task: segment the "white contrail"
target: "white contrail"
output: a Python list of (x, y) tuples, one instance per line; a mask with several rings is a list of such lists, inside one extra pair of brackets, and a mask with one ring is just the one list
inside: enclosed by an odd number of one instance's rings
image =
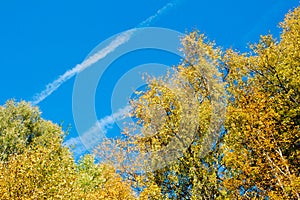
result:
[[(123, 44), (125, 44), (132, 36), (134, 32), (134, 28), (133, 30), (127, 31), (123, 33), (120, 35), (107, 46), (96, 53), (87, 59), (82, 62), (81, 64), (77, 64), (75, 67), (70, 70), (66, 71), (66, 72), (51, 83), (49, 83), (43, 91), (35, 95), (31, 104), (34, 105), (38, 104), (50, 95), (55, 91), (65, 82), (81, 71), (89, 67), (93, 64), (97, 62), (105, 57), (116, 49)], [(149, 26), (152, 22), (169, 9), (175, 6), (178, 2), (178, 0), (176, 0), (167, 4), (156, 12), (155, 14), (149, 17), (138, 25), (137, 27), (144, 27)]]
[(130, 30), (125, 32), (121, 34), (107, 46), (96, 53), (87, 59), (82, 62), (81, 64), (77, 64), (75, 67), (70, 70), (67, 71), (57, 79), (45, 87), (47, 88), (35, 96), (33, 101), (31, 103), (34, 105), (38, 104), (51, 94), (56, 90), (60, 87), (59, 86), (68, 80), (81, 71), (87, 68), (105, 57), (110, 53), (114, 51), (116, 48), (125, 43), (129, 40), (134, 31)]
[(164, 13), (169, 9), (177, 5), (179, 1), (180, 0), (175, 0), (177, 1), (173, 1), (167, 4), (156, 12), (155, 14), (149, 17), (138, 25), (137, 27), (145, 27), (149, 26), (152, 22)]
[(105, 138), (105, 135), (112, 124), (113, 124), (117, 121), (127, 117), (128, 114), (131, 108), (132, 107), (128, 105), (123, 108), (120, 109), (116, 112), (99, 120), (88, 130), (78, 137), (71, 138), (65, 142), (64, 141), (64, 146), (69, 146), (67, 147), (75, 146), (74, 152), (76, 155), (80, 155), (86, 151), (86, 150), (90, 150), (100, 143), (103, 138)]

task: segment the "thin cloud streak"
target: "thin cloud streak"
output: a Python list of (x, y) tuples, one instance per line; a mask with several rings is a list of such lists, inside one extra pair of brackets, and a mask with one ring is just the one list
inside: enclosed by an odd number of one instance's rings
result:
[(108, 130), (115, 122), (125, 118), (128, 117), (129, 112), (131, 108), (132, 107), (128, 105), (120, 109), (116, 112), (99, 120), (88, 130), (81, 135), (77, 137), (73, 138), (71, 138), (65, 142), (64, 141), (64, 146), (66, 146), (70, 147), (74, 146), (74, 151), (75, 155), (82, 155), (85, 151), (90, 150), (100, 143), (102, 139), (104, 139), (106, 134)]
[[(106, 134), (108, 130), (116, 121), (121, 119), (126, 116), (129, 112), (131, 106), (126, 106), (118, 111), (97, 121), (94, 126), (89, 129), (88, 131), (77, 137), (71, 138), (64, 142), (64, 146), (68, 146), (69, 147), (74, 146), (73, 152), (75, 158), (80, 156), (97, 145)], [(62, 84), (68, 80), (81, 71), (89, 67), (93, 64), (97, 62), (105, 57), (116, 49), (123, 44), (130, 40), (136, 29), (132, 29), (132, 30), (125, 32), (120, 35), (107, 46), (99, 51), (70, 70), (67, 71), (57, 79), (51, 83), (46, 86), (46, 89), (34, 96), (34, 100), (31, 102), (33, 105), (37, 105), (58, 89)], [(137, 25), (136, 28), (145, 27), (150, 26), (153, 21), (157, 19), (163, 14), (167, 12), (170, 9), (178, 5), (181, 0), (175, 0), (165, 5), (165, 6), (160, 9), (153, 15), (148, 18)]]
[[(107, 46), (96, 53), (87, 59), (85, 60), (80, 64), (78, 64), (73, 68), (67, 71), (62, 75), (52, 82), (48, 84), (44, 90), (34, 96), (32, 101), (31, 102), (32, 105), (37, 105), (49, 96), (60, 87), (63, 83), (67, 81), (81, 71), (91, 66), (92, 65), (105, 57), (116, 49), (123, 44), (125, 44), (132, 36), (135, 31), (135, 29), (124, 32), (120, 35)], [(154, 20), (159, 18), (160, 14), (161, 15), (173, 7), (176, 6), (179, 1), (178, 0), (170, 2), (156, 12), (155, 14), (149, 17), (138, 25), (137, 27), (146, 27), (150, 25)]]
[(137, 27), (145, 27), (150, 26), (152, 22), (160, 17), (160, 16), (171, 8), (175, 7), (178, 3), (179, 1), (180, 3), (180, 0), (177, 0), (170, 2), (165, 5), (165, 6), (160, 9), (153, 15), (149, 17), (138, 25)]

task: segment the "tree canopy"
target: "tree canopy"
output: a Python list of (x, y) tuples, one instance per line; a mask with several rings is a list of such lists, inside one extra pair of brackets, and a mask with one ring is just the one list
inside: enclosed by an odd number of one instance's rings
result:
[(68, 148), (62, 145), (65, 133), (62, 131), (61, 127), (49, 121), (42, 119), (39, 111), (36, 107), (32, 107), (27, 103), (23, 102), (17, 103), (13, 101), (8, 101), (5, 105), (0, 107), (0, 146), (1, 150), (0, 171), (0, 198), (3, 199), (98, 199), (132, 199), (133, 195), (129, 185), (123, 182), (121, 177), (116, 172), (112, 166), (94, 164), (94, 158), (89, 155), (84, 157), (76, 164)]
[[(252, 44), (249, 52), (243, 53), (233, 49), (222, 49), (198, 31), (191, 32), (182, 39), (184, 58), (180, 64), (170, 70), (166, 77), (148, 79), (148, 85), (145, 90), (137, 92), (136, 98), (132, 100), (132, 116), (137, 122), (123, 130), (121, 138), (105, 140), (96, 150), (94, 155), (86, 155), (76, 164), (69, 149), (63, 145), (65, 133), (60, 126), (42, 118), (39, 109), (25, 102), (8, 101), (4, 106), (0, 106), (0, 199), (7, 199), (300, 199), (300, 42), (300, 6), (288, 13), (280, 26), (282, 30), (279, 40), (270, 35), (261, 36), (257, 44)], [(100, 156), (102, 163), (95, 164), (94, 156)]]
[[(170, 71), (167, 77), (160, 79), (150, 77), (147, 89), (138, 93), (138, 98), (132, 101), (133, 110), (132, 116), (138, 119), (138, 124), (142, 126), (138, 135), (134, 134), (136, 127), (124, 131), (124, 138), (106, 142), (108, 149), (113, 143), (118, 149), (106, 158), (118, 166), (120, 171), (127, 174), (128, 179), (133, 180), (134, 186), (142, 188), (141, 197), (157, 199), (236, 199), (263, 199), (267, 198), (276, 199), (299, 199), (300, 191), (300, 153), (300, 120), (300, 42), (300, 7), (286, 15), (284, 22), (280, 24), (282, 31), (279, 41), (270, 35), (262, 36), (259, 42), (250, 46), (251, 50), (245, 54), (232, 49), (223, 50), (197, 31), (188, 34), (182, 41), (185, 58), (181, 64)], [(98, 150), (99, 154), (105, 150), (105, 145)], [(135, 162), (131, 155), (135, 155), (139, 162)], [(128, 152), (128, 158), (124, 158), (124, 152)], [(221, 108), (226, 104), (226, 112)]]

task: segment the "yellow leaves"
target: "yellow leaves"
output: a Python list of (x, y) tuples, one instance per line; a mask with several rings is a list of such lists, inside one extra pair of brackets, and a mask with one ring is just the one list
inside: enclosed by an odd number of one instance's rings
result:
[(0, 199), (90, 199), (135, 199), (129, 185), (123, 181), (121, 177), (116, 172), (113, 167), (104, 165), (99, 166), (94, 164), (94, 160), (91, 156), (87, 156), (76, 166), (71, 154), (68, 149), (62, 146), (63, 136), (63, 132), (60, 127), (49, 121), (44, 120), (40, 118), (40, 113), (36, 108), (32, 108), (29, 104), (23, 102), (19, 103), (8, 101), (4, 107), (0, 107), (0, 148), (1, 152), (0, 163)]
[(153, 183), (143, 190), (143, 192), (139, 195), (139, 199), (142, 200), (148, 200), (149, 198), (154, 200), (158, 200), (163, 199), (163, 195), (161, 194), (161, 190), (159, 186)]
[(45, 198), (64, 199), (134, 199), (130, 186), (122, 180), (122, 179), (115, 171), (113, 167), (104, 165), (98, 166), (94, 164), (94, 160), (88, 156), (85, 159), (83, 164), (79, 164), (79, 169), (76, 170), (75, 164), (70, 154), (57, 155), (50, 158), (48, 155), (54, 152), (46, 148), (39, 147), (38, 149), (18, 155), (12, 156), (7, 163), (0, 163), (0, 195), (1, 199), (17, 199), (21, 198), (28, 199), (41, 199)]
[(33, 199), (38, 199), (42, 197), (53, 197), (57, 195), (63, 195), (66, 193), (72, 195), (71, 181), (74, 177), (74, 172), (70, 171), (66, 174), (66, 169), (70, 169), (69, 165), (74, 168), (74, 163), (69, 154), (62, 157), (56, 157), (55, 160), (47, 160), (47, 155), (52, 151), (42, 147), (30, 152), (26, 151), (22, 154), (12, 156), (7, 163), (1, 163), (1, 176), (0, 181), (2, 186), (0, 193), (2, 195), (7, 195), (8, 199), (15, 199), (23, 196), (27, 196)]
[[(225, 186), (232, 190), (236, 190), (235, 194), (238, 194), (241, 186), (247, 188), (256, 187), (260, 190), (255, 193), (273, 198), (286, 198), (288, 197), (299, 198), (299, 193), (296, 188), (300, 186), (295, 184), (300, 169), (295, 154), (299, 155), (299, 151), (294, 148), (294, 142), (298, 140), (300, 134), (299, 129), (299, 118), (300, 114), (299, 109), (300, 88), (299, 81), (299, 35), (300, 29), (294, 29), (295, 25), (299, 27), (299, 7), (294, 12), (289, 14), (283, 24), (284, 30), (280, 42), (276, 42), (270, 35), (261, 37), (261, 42), (254, 46), (254, 52), (257, 54), (253, 56), (240, 55), (231, 51), (227, 51), (224, 57), (224, 65), (229, 68), (228, 80), (232, 82), (228, 90), (234, 98), (230, 103), (228, 108), (227, 117), (226, 128), (228, 132), (225, 136), (224, 155), (226, 165), (229, 169), (230, 178), (224, 181)], [(242, 76), (238, 72), (243, 67), (255, 73), (252, 77), (248, 78), (251, 82), (251, 87), (241, 80)], [(232, 173), (236, 175), (231, 178)], [(238, 89), (241, 85), (243, 89)], [(284, 155), (279, 152), (285, 152)]]
[[(63, 133), (60, 127), (42, 119), (38, 110), (23, 102), (18, 104), (10, 101), (0, 109), (0, 199), (137, 199), (130, 187), (142, 189), (138, 199), (172, 199), (178, 198), (195, 199), (237, 199), (242, 198), (299, 199), (300, 180), (299, 176), (300, 110), (300, 27), (299, 23), (300, 7), (291, 12), (281, 25), (283, 29), (280, 41), (276, 41), (271, 35), (262, 36), (258, 44), (252, 45), (252, 52), (241, 54), (231, 49), (227, 49), (224, 53), (202, 34), (193, 31), (182, 40), (185, 59), (180, 65), (169, 72), (166, 78), (158, 79), (148, 79), (148, 89), (143, 92), (136, 92), (138, 98), (132, 101), (134, 109), (132, 116), (138, 119), (138, 123), (143, 127), (138, 134), (130, 134), (138, 131), (137, 127), (130, 127), (123, 132), (125, 140), (106, 140), (100, 150), (111, 152), (106, 161), (110, 164), (94, 165), (94, 157), (86, 156), (76, 166), (67, 149), (62, 147)], [(207, 149), (205, 156), (202, 151), (206, 141), (204, 136), (210, 133), (210, 129), (216, 132), (223, 132), (223, 136)], [(213, 115), (215, 102), (229, 96), (226, 116)], [(165, 156), (175, 155), (173, 151), (183, 149), (179, 157), (164, 165), (166, 161), (159, 155), (170, 144), (174, 144)], [(211, 120), (221, 121), (226, 117), (224, 127), (211, 127)], [(116, 164), (117, 169), (128, 181), (124, 181), (111, 164)], [(222, 77), (226, 83), (216, 84)], [(156, 168), (152, 167), (160, 164), (164, 166)], [(224, 72), (223, 76), (217, 70)], [(222, 93), (225, 87), (227, 93)], [(112, 145), (118, 148), (112, 149)], [(189, 144), (184, 148), (185, 143)]]

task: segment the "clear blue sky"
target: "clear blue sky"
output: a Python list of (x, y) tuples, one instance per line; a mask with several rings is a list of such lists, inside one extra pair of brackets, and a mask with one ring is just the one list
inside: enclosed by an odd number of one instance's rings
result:
[[(12, 0), (0, 2), (0, 55), (1, 59), (0, 88), (0, 104), (4, 104), (6, 100), (13, 98), (17, 100), (32, 100), (33, 95), (44, 89), (45, 85), (52, 81), (69, 69), (83, 61), (93, 48), (112, 35), (134, 27), (142, 21), (152, 15), (170, 1), (164, 0), (139, 0), (119, 1), (113, 0), (109, 1), (89, 0), (85, 1), (71, 0), (60, 1), (56, 0), (49, 1), (21, 1)], [(270, 32), (276, 36), (280, 33), (277, 24), (284, 19), (284, 15), (288, 10), (300, 5), (298, 0), (263, 0), (242, 1), (238, 0), (220, 1), (182, 0), (179, 6), (173, 8), (159, 18), (152, 26), (168, 28), (183, 32), (198, 29), (211, 39), (216, 41), (217, 45), (225, 47), (232, 47), (245, 52), (248, 42), (257, 42), (260, 35)], [(73, 77), (48, 98), (39, 104), (44, 118), (49, 119), (57, 123), (64, 121), (65, 128), (68, 124), (73, 126), (70, 137), (76, 136), (72, 114), (72, 91), (74, 79)], [(110, 97), (96, 101), (104, 107), (97, 114), (100, 118), (111, 113), (108, 105)], [(137, 60), (141, 63), (151, 61), (147, 55), (140, 56), (137, 52), (137, 56), (131, 55), (130, 59)], [(167, 63), (174, 64), (171, 58), (161, 57), (157, 53), (152, 56), (156, 62), (160, 59), (167, 59)], [(103, 84), (108, 86), (113, 84), (108, 77)], [(110, 91), (107, 91), (108, 96)]]

